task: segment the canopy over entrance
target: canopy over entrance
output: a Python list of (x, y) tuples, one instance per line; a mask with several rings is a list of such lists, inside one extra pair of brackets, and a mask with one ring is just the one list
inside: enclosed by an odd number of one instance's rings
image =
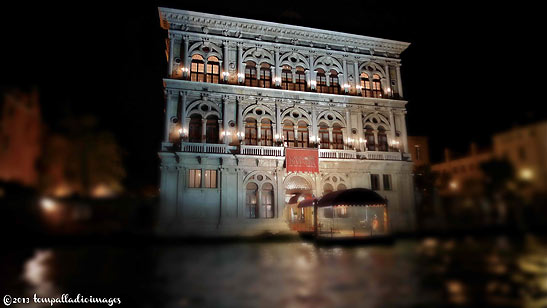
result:
[(325, 195), (317, 201), (317, 207), (340, 206), (342, 205), (347, 206), (387, 206), (387, 200), (382, 197), (377, 193), (369, 189), (363, 188), (353, 188), (351, 189), (341, 190), (332, 192)]

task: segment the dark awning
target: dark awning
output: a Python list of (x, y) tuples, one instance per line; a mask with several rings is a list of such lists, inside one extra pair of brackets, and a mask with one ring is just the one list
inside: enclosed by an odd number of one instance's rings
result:
[(332, 192), (325, 195), (319, 199), (318, 203), (318, 207), (338, 206), (342, 205), (349, 206), (387, 206), (387, 201), (377, 193), (369, 189), (363, 188), (353, 188), (351, 189), (341, 190)]

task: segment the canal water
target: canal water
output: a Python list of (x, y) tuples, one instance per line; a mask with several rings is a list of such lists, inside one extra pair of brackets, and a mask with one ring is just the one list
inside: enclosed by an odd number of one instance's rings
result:
[[(398, 240), (391, 244), (344, 247), (319, 247), (307, 242), (188, 244), (103, 245), (99, 244), (57, 245), (50, 247), (12, 249), (2, 253), (0, 279), (2, 296), (8, 294), (14, 297), (32, 297), (35, 293), (42, 297), (55, 297), (63, 294), (119, 298), (125, 307), (371, 307), (443, 307), (447, 306), (516, 307), (547, 307), (547, 238), (533, 236), (515, 237), (498, 236), (477, 238), (469, 236), (454, 238), (430, 238)], [(16, 307), (42, 307), (38, 305), (27, 304)], [(77, 307), (90, 307), (93, 305), (73, 305)], [(96, 307), (109, 307), (105, 304)]]

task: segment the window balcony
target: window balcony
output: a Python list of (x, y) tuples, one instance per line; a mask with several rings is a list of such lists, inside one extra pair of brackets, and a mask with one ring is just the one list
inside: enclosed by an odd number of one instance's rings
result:
[[(224, 144), (196, 143), (188, 142), (181, 142), (181, 152), (200, 153), (223, 154), (234, 154), (258, 156), (271, 157), (285, 157), (285, 147), (248, 145), (240, 145), (238, 152), (238, 147)], [(318, 155), (320, 159), (350, 159), (373, 160), (385, 160), (396, 161), (407, 160), (409, 159), (408, 155), (398, 152), (374, 151), (358, 152), (354, 150), (332, 149), (318, 149)]]
[(226, 154), (230, 154), (235, 147), (224, 144), (199, 143), (186, 142), (181, 142), (181, 152), (203, 153)]
[(374, 151), (368, 151), (366, 152), (358, 152), (356, 153), (358, 158), (360, 159), (375, 160), (402, 160), (402, 153), (400, 152), (396, 152)]
[(240, 154), (245, 155), (268, 156), (279, 156), (283, 157), (285, 155), (284, 152), (284, 147), (264, 146), (242, 145), (240, 147)]
[(355, 159), (357, 158), (356, 153), (358, 153), (353, 150), (352, 150), (330, 149), (319, 149), (319, 158), (340, 159)]

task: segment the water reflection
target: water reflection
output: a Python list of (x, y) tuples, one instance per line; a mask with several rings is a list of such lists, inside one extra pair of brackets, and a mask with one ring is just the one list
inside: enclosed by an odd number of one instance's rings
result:
[[(459, 239), (426, 238), (422, 240), (402, 240), (391, 246), (321, 247), (299, 242), (283, 243), (203, 245), (165, 245), (141, 247), (112, 247), (94, 246), (59, 247), (36, 251), (22, 263), (20, 276), (25, 284), (13, 294), (37, 293), (42, 296), (51, 296), (63, 293), (121, 297), (123, 302), (132, 307), (384, 307), (486, 306), (493, 307), (545, 307), (547, 303), (547, 246), (542, 239), (531, 237), (524, 241), (505, 237), (491, 238), (468, 238)], [(9, 262), (2, 262), (2, 267), (9, 266)]]

